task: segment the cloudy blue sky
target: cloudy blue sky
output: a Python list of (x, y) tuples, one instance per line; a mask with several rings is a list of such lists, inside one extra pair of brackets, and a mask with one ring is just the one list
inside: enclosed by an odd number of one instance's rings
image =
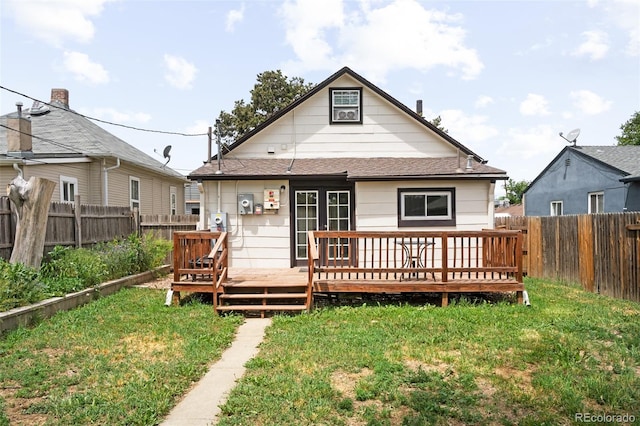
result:
[[(425, 116), (430, 119), (439, 115), (450, 134), (517, 180), (532, 180), (567, 143), (557, 135), (580, 127), (579, 145), (613, 145), (622, 125), (640, 106), (640, 0), (539, 1), (297, 0), (258, 0), (236, 1), (191, 0), (2, 0), (0, 7), (0, 85), (48, 102), (52, 87), (69, 89), (71, 108), (86, 115), (141, 128), (186, 133), (204, 133), (222, 110), (230, 110), (235, 100), (248, 98), (259, 72), (278, 69), (316, 84), (346, 65), (413, 109), (418, 98), (423, 100)], [(162, 135), (99, 124), (106, 129), (153, 156), (167, 145), (173, 145), (171, 167), (185, 174), (200, 166), (206, 157), (206, 136), (192, 137)], [(32, 101), (0, 89), (0, 113), (13, 111), (17, 100), (30, 107)]]

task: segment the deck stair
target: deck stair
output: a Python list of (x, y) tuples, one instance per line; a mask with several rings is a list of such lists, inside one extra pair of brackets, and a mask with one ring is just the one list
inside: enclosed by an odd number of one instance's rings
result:
[(308, 298), (307, 285), (304, 274), (286, 275), (280, 277), (249, 275), (230, 277), (223, 285), (222, 292), (218, 294), (218, 302), (216, 307), (217, 313), (228, 312), (236, 312), (248, 315), (259, 315), (263, 317), (274, 313), (293, 312), (302, 312), (308, 310), (307, 302)]

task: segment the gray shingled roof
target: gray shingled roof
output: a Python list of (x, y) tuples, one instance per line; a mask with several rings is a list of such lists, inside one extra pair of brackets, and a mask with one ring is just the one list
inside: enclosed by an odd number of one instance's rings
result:
[[(193, 171), (188, 177), (192, 179), (212, 178), (216, 180), (264, 177), (279, 178), (323, 176), (343, 176), (350, 180), (379, 180), (389, 178), (399, 178), (404, 179), (437, 177), (466, 178), (464, 177), (503, 179), (507, 178), (505, 171), (477, 162), (473, 162), (472, 169), (466, 170), (466, 158), (459, 159), (462, 172), (456, 171), (459, 167), (459, 161), (457, 157), (436, 158), (417, 158), (327, 158), (313, 159), (305, 158), (295, 159), (291, 165), (291, 159), (247, 159), (225, 158), (222, 162), (222, 174), (216, 174), (217, 168), (217, 163), (213, 162)], [(287, 172), (290, 165), (291, 169)]]
[[(31, 116), (32, 135), (38, 136), (32, 140), (34, 158), (53, 157), (117, 157), (124, 161), (167, 176), (184, 179), (184, 176), (168, 167), (162, 168), (163, 164), (145, 153), (122, 140), (100, 127), (90, 120), (64, 108), (57, 108), (63, 105), (57, 101), (53, 101), (47, 114)], [(0, 156), (7, 153), (7, 129), (0, 127)], [(16, 116), (15, 112), (0, 117), (2, 125), (6, 125), (6, 118)]]
[(572, 148), (579, 152), (618, 169), (632, 176), (640, 176), (640, 146), (577, 146)]

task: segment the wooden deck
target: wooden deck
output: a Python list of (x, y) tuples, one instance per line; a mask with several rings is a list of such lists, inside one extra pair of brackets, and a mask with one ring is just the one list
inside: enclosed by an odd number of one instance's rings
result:
[(449, 293), (488, 292), (515, 292), (521, 303), (523, 290), (520, 233), (510, 231), (444, 232), (390, 232), (378, 233), (317, 231), (309, 233), (309, 260), (307, 268), (269, 269), (228, 268), (227, 233), (202, 231), (174, 232), (174, 277), (171, 288), (174, 302), (179, 302), (181, 292), (212, 293), (215, 313), (236, 311), (264, 315), (269, 312), (297, 312), (311, 310), (315, 293), (440, 293), (443, 307), (447, 305)]

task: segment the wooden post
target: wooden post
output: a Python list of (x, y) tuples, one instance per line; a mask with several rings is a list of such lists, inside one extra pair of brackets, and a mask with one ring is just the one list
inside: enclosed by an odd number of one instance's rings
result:
[(23, 179), (22, 172), (18, 169), (19, 175), (11, 181), (7, 189), (8, 195), (14, 206), (17, 214), (17, 220), (14, 245), (10, 259), (10, 263), (21, 263), (35, 268), (39, 268), (42, 260), (50, 202), (56, 183), (47, 179), (36, 177), (31, 177), (28, 182)]
[(75, 236), (75, 242), (76, 248), (82, 248), (82, 239), (81, 216), (81, 199), (80, 195), (75, 195), (74, 206), (74, 214)]

